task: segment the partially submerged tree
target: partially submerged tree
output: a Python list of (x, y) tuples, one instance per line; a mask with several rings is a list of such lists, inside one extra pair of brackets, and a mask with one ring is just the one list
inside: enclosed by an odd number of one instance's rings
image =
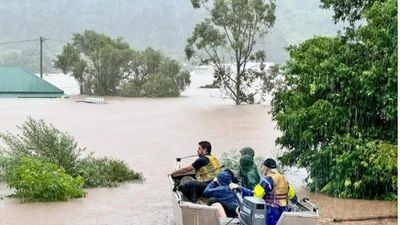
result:
[(179, 96), (182, 91), (190, 84), (190, 77), (188, 71), (182, 71), (177, 61), (171, 59), (157, 51), (149, 48), (143, 51), (136, 51), (130, 48), (128, 44), (120, 38), (112, 39), (106, 35), (97, 33), (93, 31), (86, 31), (82, 34), (76, 33), (73, 38), (73, 42), (69, 43), (65, 46), (61, 55), (58, 55), (54, 65), (65, 73), (71, 72), (73, 77), (78, 80), (81, 94), (112, 95), (160, 97), (169, 96)]
[(172, 97), (179, 96), (181, 92), (185, 90), (190, 83), (190, 75), (188, 71), (181, 71), (181, 68), (178, 62), (167, 57), (160, 52), (152, 49), (153, 48), (148, 48), (143, 51), (137, 53), (134, 60), (134, 64), (135, 66), (131, 74), (121, 86), (120, 95), (125, 96), (136, 96), (159, 97)]
[(64, 46), (62, 53), (58, 55), (55, 61), (55, 66), (61, 69), (63, 73), (67, 73), (72, 72), (72, 74), (79, 82), (81, 94), (115, 95), (117, 91), (117, 87), (120, 81), (128, 77), (133, 72), (133, 64), (132, 59), (135, 53), (122, 38), (112, 39), (106, 35), (97, 33), (89, 30), (82, 34), (76, 33), (73, 36), (73, 41)]
[[(264, 0), (217, 0), (213, 1), (212, 8), (209, 8), (208, 0), (191, 0), (193, 7), (196, 8), (205, 7), (209, 12), (211, 17), (196, 25), (193, 34), (187, 41), (185, 52), (187, 59), (196, 58), (203, 64), (208, 64), (214, 67), (214, 76), (217, 82), (226, 92), (228, 97), (234, 100), (237, 105), (244, 103), (254, 103), (254, 96), (258, 94), (263, 95), (267, 92), (267, 88), (264, 84), (267, 79), (267, 72), (264, 64), (265, 58), (265, 52), (255, 50), (256, 43), (267, 34), (269, 28), (273, 26), (275, 19), (275, 4), (273, 0), (266, 1)], [(251, 61), (257, 62), (257, 68), (251, 69), (248, 63)]]

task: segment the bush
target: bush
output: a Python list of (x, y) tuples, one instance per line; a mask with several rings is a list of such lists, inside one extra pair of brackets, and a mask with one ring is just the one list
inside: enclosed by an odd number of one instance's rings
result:
[(112, 186), (116, 186), (118, 182), (138, 180), (141, 181), (144, 179), (141, 173), (137, 173), (132, 170), (130, 170), (126, 163), (120, 160), (109, 159), (105, 157), (98, 159), (91, 157), (89, 157), (81, 161), (79, 168), (79, 174), (84, 178), (86, 187)]
[(77, 198), (84, 197), (85, 193), (82, 189), (84, 182), (81, 176), (74, 178), (67, 174), (63, 169), (58, 167), (57, 165), (29, 157), (23, 157), (16, 160), (12, 165), (6, 176), (6, 180), (9, 186), (16, 189), (15, 196), (20, 198), (24, 201), (49, 201), (66, 200), (70, 198)]
[(343, 198), (359, 198), (378, 199), (393, 200), (397, 199), (397, 146), (380, 141), (367, 142), (363, 139), (347, 136), (343, 138), (336, 137), (333, 143), (322, 150), (313, 156), (313, 161), (310, 167), (310, 177), (312, 181), (308, 184), (312, 191), (319, 191), (335, 196)]
[(7, 151), (11, 156), (16, 157), (27, 156), (37, 158), (57, 165), (73, 176), (77, 176), (77, 167), (79, 159), (84, 149), (77, 147), (77, 143), (74, 138), (66, 133), (62, 132), (51, 125), (48, 125), (42, 120), (37, 121), (30, 118), (20, 127), (23, 135), (13, 135), (9, 133), (5, 134), (0, 134), (0, 138), (9, 148)]
[[(75, 139), (66, 133), (60, 131), (51, 125), (48, 125), (42, 120), (37, 121), (30, 118), (19, 128), (23, 131), (21, 135), (4, 134), (0, 134), (0, 139), (9, 147), (0, 149), (0, 180), (6, 180), (9, 186), (17, 188), (17, 192), (16, 196), (29, 200), (49, 201), (56, 200), (64, 200), (71, 197), (79, 196), (79, 193), (70, 188), (80, 182), (86, 187), (111, 186), (115, 186), (119, 182), (135, 180), (143, 180), (143, 176), (129, 169), (127, 165), (123, 161), (105, 158), (97, 159), (90, 155), (83, 158), (84, 148), (78, 148)], [(45, 180), (41, 183), (37, 180), (39, 175), (36, 173), (44, 173), (39, 176)], [(22, 168), (23, 165), (28, 171), (24, 171), (15, 168)], [(32, 160), (27, 162), (26, 158)], [(30, 193), (25, 192), (30, 189)], [(54, 174), (51, 176), (52, 169)], [(23, 180), (18, 181), (19, 177)]]

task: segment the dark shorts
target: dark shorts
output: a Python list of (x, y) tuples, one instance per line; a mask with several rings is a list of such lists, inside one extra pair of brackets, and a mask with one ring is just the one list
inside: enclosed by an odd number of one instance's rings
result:
[(188, 200), (194, 203), (201, 197), (203, 196), (203, 193), (207, 186), (209, 182), (201, 182), (194, 180), (192, 181), (190, 181), (182, 185), (179, 185), (178, 188), (184, 195)]

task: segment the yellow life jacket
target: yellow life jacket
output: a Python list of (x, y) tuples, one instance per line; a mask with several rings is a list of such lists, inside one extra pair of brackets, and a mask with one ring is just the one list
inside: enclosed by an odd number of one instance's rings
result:
[(221, 167), (219, 162), (216, 157), (215, 157), (212, 155), (206, 155), (205, 158), (206, 156), (209, 160), (209, 163), (198, 170), (197, 170), (195, 175), (196, 179), (197, 180), (203, 182), (207, 182), (211, 180), (221, 171)]
[(264, 197), (264, 201), (265, 200), (267, 205), (269, 205), (273, 207), (283, 207), (287, 206), (288, 202), (288, 198), (289, 186), (287, 181), (285, 177), (278, 172), (277, 171), (275, 172), (268, 172), (267, 175), (268, 176), (272, 178), (274, 187), (273, 188), (272, 192), (266, 193)]

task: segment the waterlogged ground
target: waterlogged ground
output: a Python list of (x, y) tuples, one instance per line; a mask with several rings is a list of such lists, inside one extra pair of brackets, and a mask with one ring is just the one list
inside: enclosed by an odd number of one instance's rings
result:
[[(273, 144), (278, 133), (268, 113), (270, 109), (269, 105), (237, 106), (226, 100), (222, 100), (218, 90), (200, 89), (196, 88), (208, 81), (209, 77), (197, 74), (193, 78), (193, 86), (179, 98), (148, 99), (144, 98), (106, 98), (107, 104), (95, 104), (77, 103), (84, 97), (72, 97), (68, 99), (0, 99), (0, 132), (8, 131), (17, 132), (16, 126), (22, 124), (28, 116), (38, 119), (43, 119), (54, 124), (58, 128), (74, 136), (81, 146), (95, 152), (96, 156), (107, 156), (125, 160), (132, 168), (143, 173), (146, 179), (142, 184), (124, 184), (116, 188), (108, 188), (88, 189), (86, 198), (54, 203), (20, 203), (18, 199), (0, 199), (0, 225), (19, 225), (23, 224), (40, 225), (143, 225), (174, 224), (174, 216), (171, 209), (172, 203), (167, 175), (173, 168), (175, 157), (195, 154), (198, 141), (209, 140), (213, 145), (213, 153), (219, 156), (224, 152), (247, 146), (253, 147), (258, 155), (271, 158), (277, 154)], [(309, 193), (299, 187), (303, 186), (304, 171), (288, 171), (288, 179), (298, 187), (300, 196), (307, 196), (320, 207), (320, 224), (333, 224), (333, 218), (385, 215), (397, 215), (397, 202), (335, 199), (319, 194)], [(371, 225), (386, 224), (397, 224), (397, 220), (380, 220), (382, 221), (341, 223), (346, 224), (367, 224)], [(0, 187), (0, 196), (4, 196), (11, 192), (3, 183)]]

